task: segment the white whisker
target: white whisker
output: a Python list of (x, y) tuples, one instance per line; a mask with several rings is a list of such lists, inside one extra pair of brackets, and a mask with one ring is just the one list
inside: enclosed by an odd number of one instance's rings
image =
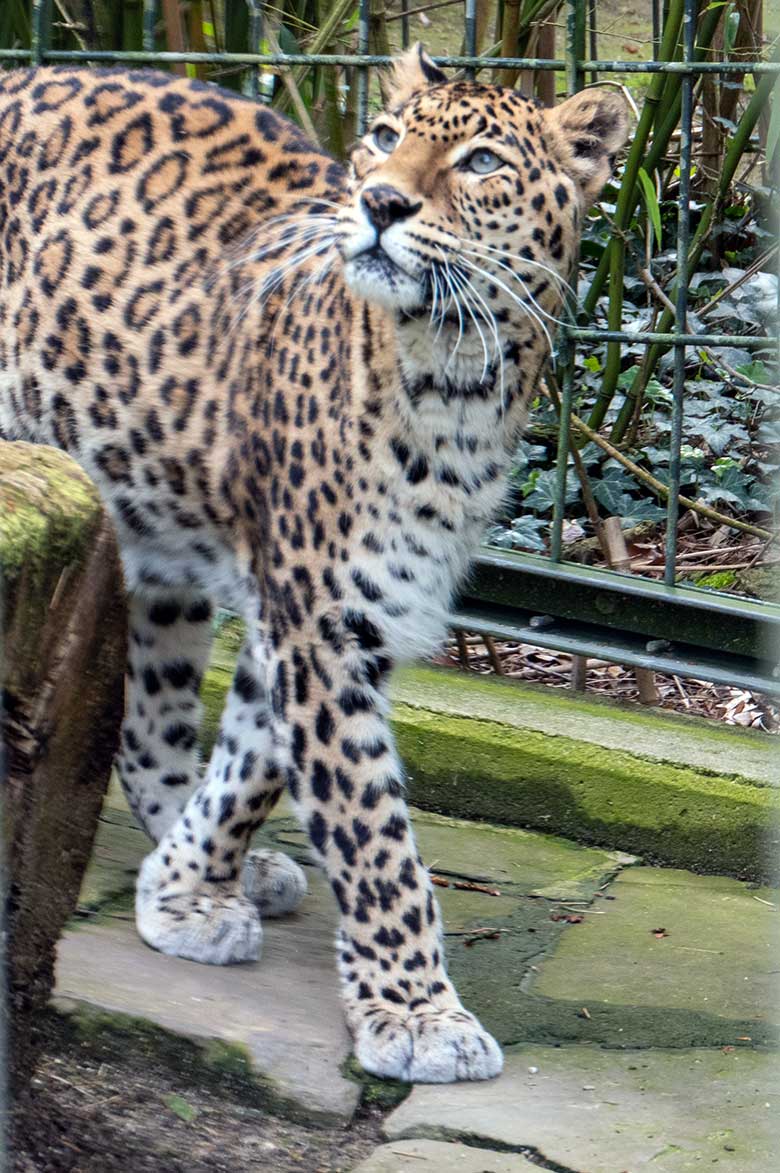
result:
[(468, 241), (471, 249), (499, 255), (508, 261), (514, 260), (521, 265), (527, 264), (540, 269), (548, 275), (566, 291), (574, 296), (575, 292), (572, 286), (557, 272), (549, 266), (539, 261), (512, 253), (504, 249), (489, 245), (482, 241)]
[[(529, 304), (541, 315), (545, 317), (556, 326), (561, 325), (560, 319), (556, 318), (541, 307), (529, 288), (523, 276), (514, 271), (511, 267), (493, 258), (480, 257), (480, 259), (497, 266), (508, 273), (512, 277), (521, 284), (527, 296)], [(468, 254), (475, 256), (478, 254), (470, 253)], [(489, 270), (484, 270), (485, 273), (489, 273)]]
[(489, 283), (496, 285), (503, 290), (512, 301), (525, 312), (529, 314), (537, 323), (546, 337), (551, 353), (553, 348), (552, 338), (542, 318), (536, 311), (535, 307), (519, 297), (507, 284), (494, 274), (474, 264), (463, 256), (460, 262), (476, 273)]
[(499, 376), (502, 412), (504, 408), (504, 393), (505, 381), (504, 354), (499, 335), (498, 326), (493, 313), (482, 295), (467, 275), (462, 272), (461, 277), (481, 305), (481, 314), (492, 332), (495, 345), (496, 355), (499, 362)]
[(472, 294), (467, 286), (471, 285), (465, 275), (453, 268), (452, 276), (458, 288), (481, 342), (483, 353), (483, 367), (480, 379), (484, 380), (490, 364), (487, 343), (483, 332), (474, 313)]

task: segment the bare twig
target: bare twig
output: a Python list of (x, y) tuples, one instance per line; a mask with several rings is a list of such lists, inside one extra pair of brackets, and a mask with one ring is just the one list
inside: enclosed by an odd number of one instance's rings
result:
[[(588, 426), (579, 416), (572, 412), (571, 419), (573, 426), (590, 440), (595, 443), (642, 482), (649, 485), (659, 496), (666, 500), (669, 494), (668, 487), (634, 462), (607, 440)], [(769, 530), (722, 514), (706, 505), (679, 494), (678, 500), (682, 506), (716, 523), (771, 541), (774, 537)]]

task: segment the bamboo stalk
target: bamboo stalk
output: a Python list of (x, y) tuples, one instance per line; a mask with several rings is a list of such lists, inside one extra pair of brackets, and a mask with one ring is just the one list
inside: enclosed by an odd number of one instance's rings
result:
[[(649, 104), (654, 108), (645, 118), (641, 116), (635, 135), (641, 136), (642, 146), (637, 152), (640, 157), (640, 165), (651, 175), (657, 170), (668, 148), (680, 116), (682, 77), (677, 75), (656, 74), (652, 77), (642, 114)], [(611, 254), (614, 245), (611, 241), (602, 255), (581, 309), (586, 319), (592, 318), (610, 272)], [(706, 57), (720, 17), (719, 8), (713, 7), (704, 12), (698, 34), (694, 60), (701, 61)], [(617, 226), (624, 230), (629, 226), (639, 199), (635, 172), (632, 186), (633, 196)], [(671, 38), (665, 39), (658, 60), (672, 60), (675, 53), (674, 44), (670, 50)], [(595, 427), (599, 426), (604, 417), (596, 419), (592, 414), (588, 422)], [(625, 177), (621, 182), (621, 193), (626, 182)], [(652, 128), (652, 140), (648, 139)]]
[[(162, 0), (163, 15), (168, 49), (173, 52), (182, 53), (186, 51), (179, 0)], [(181, 76), (186, 76), (187, 70), (186, 62), (174, 62), (171, 67), (173, 72)]]
[[(725, 156), (715, 198), (704, 207), (699, 223), (694, 233), (688, 253), (688, 265), (690, 270), (695, 269), (705, 245), (714, 217), (719, 213), (747, 144), (773, 89), (774, 81), (771, 75), (764, 75), (759, 82), (731, 140)], [(660, 357), (669, 347), (657, 342), (648, 348), (645, 361), (637, 370), (611, 434), (611, 438), (616, 444), (620, 442), (631, 419), (637, 399), (641, 397)], [(667, 333), (673, 328), (675, 316), (668, 308), (661, 315), (656, 332)], [(676, 282), (669, 291), (669, 297), (674, 302)], [(592, 428), (593, 413), (588, 422)]]
[[(312, 55), (316, 55), (325, 52), (339, 30), (340, 25), (351, 15), (355, 5), (355, 0), (335, 0), (334, 6), (328, 14), (315, 34), (306, 51)], [(299, 90), (307, 74), (312, 67), (307, 65), (297, 67), (292, 71), (291, 79)], [(275, 106), (282, 112), (289, 108), (291, 102), (289, 90), (287, 94), (281, 94)]]
[[(639, 169), (643, 166), (647, 140), (658, 108), (665, 81), (663, 73), (653, 76), (632, 144), (626, 162), (617, 202), (614, 220), (618, 235), (612, 237), (607, 248), (609, 252), (609, 279), (608, 330), (619, 330), (622, 325), (623, 301), (625, 270), (625, 247), (618, 234), (628, 229), (636, 203), (635, 191), (638, 181)], [(596, 402), (589, 418), (590, 427), (596, 428), (600, 426), (616, 390), (621, 368), (621, 347), (619, 343), (608, 343), (601, 388)], [(661, 49), (661, 59), (670, 60), (674, 53), (682, 24), (685, 0), (670, 0)]]

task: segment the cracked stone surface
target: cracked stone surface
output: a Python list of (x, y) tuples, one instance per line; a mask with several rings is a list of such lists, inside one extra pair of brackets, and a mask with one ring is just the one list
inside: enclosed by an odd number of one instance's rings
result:
[[(636, 865), (628, 858), (544, 835), (413, 812), (418, 844), (425, 863), (446, 882), (478, 884), (489, 891), (436, 887), (444, 915), (449, 968), (465, 1002), (508, 1048), (505, 1074), (491, 1083), (417, 1088), (386, 1122), (387, 1143), (359, 1168), (362, 1173), (414, 1170), (514, 1173), (541, 1167), (564, 1173), (636, 1173), (647, 1166), (670, 1173), (714, 1165), (739, 1173), (767, 1173), (779, 1148), (780, 1059), (767, 1049), (777, 1040), (778, 895), (732, 880)], [(350, 1047), (339, 1004), (332, 945), (336, 913), (325, 881), (309, 863), (305, 837), (284, 807), (268, 822), (256, 842), (282, 848), (307, 865), (311, 892), (296, 915), (265, 924), (264, 954), (258, 964), (219, 969), (161, 956), (139, 942), (129, 907), (135, 870), (148, 846), (114, 790), (103, 813), (93, 862), (80, 898), (87, 917), (66, 934), (60, 946), (57, 993), (97, 1008), (138, 1016), (180, 1035), (240, 1043), (258, 1074), (309, 1115), (347, 1123), (356, 1109), (361, 1089), (340, 1071)], [(472, 939), (476, 928), (493, 930), (491, 939)]]
[(59, 945), (55, 994), (102, 1010), (143, 1018), (166, 1030), (192, 1038), (218, 1039), (245, 1047), (256, 1073), (271, 1080), (277, 1093), (298, 1103), (307, 1114), (348, 1122), (357, 1107), (361, 1088), (341, 1074), (340, 1068), (351, 1049), (341, 1010), (336, 982), (333, 954), (334, 919), (325, 885), (317, 885), (298, 912), (282, 921), (266, 921), (260, 962), (227, 967), (205, 966), (178, 958), (168, 957), (149, 949), (138, 937), (131, 919), (114, 919), (66, 932)]
[(579, 999), (591, 1009), (598, 1004), (703, 1011), (722, 1018), (780, 1024), (780, 1002), (777, 973), (780, 950), (780, 900), (775, 889), (756, 889), (730, 878), (695, 875), (685, 871), (642, 867), (624, 871), (610, 888), (611, 900), (598, 903), (599, 915), (588, 915), (577, 934), (564, 934), (554, 954), (544, 961), (532, 991), (554, 999)]
[[(64, 935), (59, 947), (56, 994), (98, 1009), (140, 1017), (174, 1033), (202, 1039), (215, 1038), (245, 1046), (256, 1073), (271, 1080), (279, 1092), (309, 1113), (349, 1121), (359, 1101), (360, 1087), (340, 1073), (351, 1047), (339, 1004), (333, 946), (336, 919), (334, 903), (325, 880), (313, 866), (306, 867), (311, 891), (293, 916), (264, 922), (263, 955), (258, 963), (224, 968), (205, 966), (155, 953), (136, 937), (131, 910), (135, 871), (149, 844), (144, 834), (136, 827), (117, 788), (112, 787), (101, 819), (94, 855), (81, 893), (80, 906), (86, 917)], [(566, 929), (548, 919), (552, 898), (588, 899), (620, 865), (617, 855), (525, 831), (460, 822), (414, 811), (418, 844), (429, 867), (454, 881), (479, 883), (502, 894), (438, 887), (454, 974), (463, 976), (469, 1006), (488, 1021), (494, 1004), (492, 986), (468, 986), (465, 973), (481, 953), (476, 969), (499, 961), (521, 974), (538, 951)], [(282, 848), (309, 865), (307, 840), (283, 807), (268, 823), (255, 842)], [(474, 927), (510, 927), (496, 939), (465, 946)], [(502, 1035), (500, 1016), (494, 1026)]]
[(418, 1173), (535, 1173), (539, 1167), (520, 1154), (492, 1151), (487, 1149), (431, 1140), (400, 1140), (378, 1148), (369, 1158), (354, 1169), (352, 1173), (408, 1173), (414, 1169)]
[(491, 1083), (447, 1087), (419, 1086), (387, 1120), (384, 1133), (393, 1141), (411, 1137), (455, 1140), (466, 1135), (472, 1145), (488, 1142), (519, 1149), (527, 1146), (553, 1166), (572, 1173), (637, 1173), (647, 1166), (669, 1173), (718, 1165), (732, 1173), (764, 1173), (774, 1166), (780, 1141), (780, 1065), (777, 1055), (736, 1049), (725, 1053), (721, 1050), (619, 1052), (579, 1046), (557, 1048), (524, 1046), (508, 1056), (504, 1074)]

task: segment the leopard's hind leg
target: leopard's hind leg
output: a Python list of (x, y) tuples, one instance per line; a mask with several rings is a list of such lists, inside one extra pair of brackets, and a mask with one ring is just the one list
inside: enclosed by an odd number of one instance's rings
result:
[[(211, 601), (202, 594), (185, 590), (160, 589), (131, 596), (126, 714), (117, 766), (121, 782), (133, 814), (156, 844), (178, 820), (191, 797), (204, 783), (197, 740), (203, 709), (199, 693), (213, 638)], [(255, 653), (236, 673), (232, 695), (214, 750), (210, 776), (228, 784), (233, 773), (243, 783), (250, 772), (264, 772), (267, 764), (263, 756), (272, 718), (264, 690), (254, 679), (263, 674)], [(244, 891), (263, 916), (278, 916), (293, 911), (307, 891), (305, 875), (297, 863), (281, 852), (255, 849), (245, 857), (242, 879)]]
[(135, 591), (130, 597), (126, 706), (117, 769), (127, 800), (136, 818), (156, 844), (173, 825), (202, 781), (197, 739), (202, 713), (199, 691), (212, 643), (212, 603), (205, 594), (185, 588), (155, 588)]
[(270, 699), (262, 637), (253, 633), (242, 648), (203, 785), (191, 797), (181, 817), (161, 839), (156, 850), (143, 862), (137, 886), (136, 915), (138, 930), (144, 941), (163, 952), (217, 965), (253, 959), (259, 957), (262, 935), (259, 911), (272, 915), (293, 908), (305, 891), (305, 881), (298, 865), (277, 852), (247, 853), (248, 841), (278, 800), (284, 787), (287, 749), (278, 729)]

